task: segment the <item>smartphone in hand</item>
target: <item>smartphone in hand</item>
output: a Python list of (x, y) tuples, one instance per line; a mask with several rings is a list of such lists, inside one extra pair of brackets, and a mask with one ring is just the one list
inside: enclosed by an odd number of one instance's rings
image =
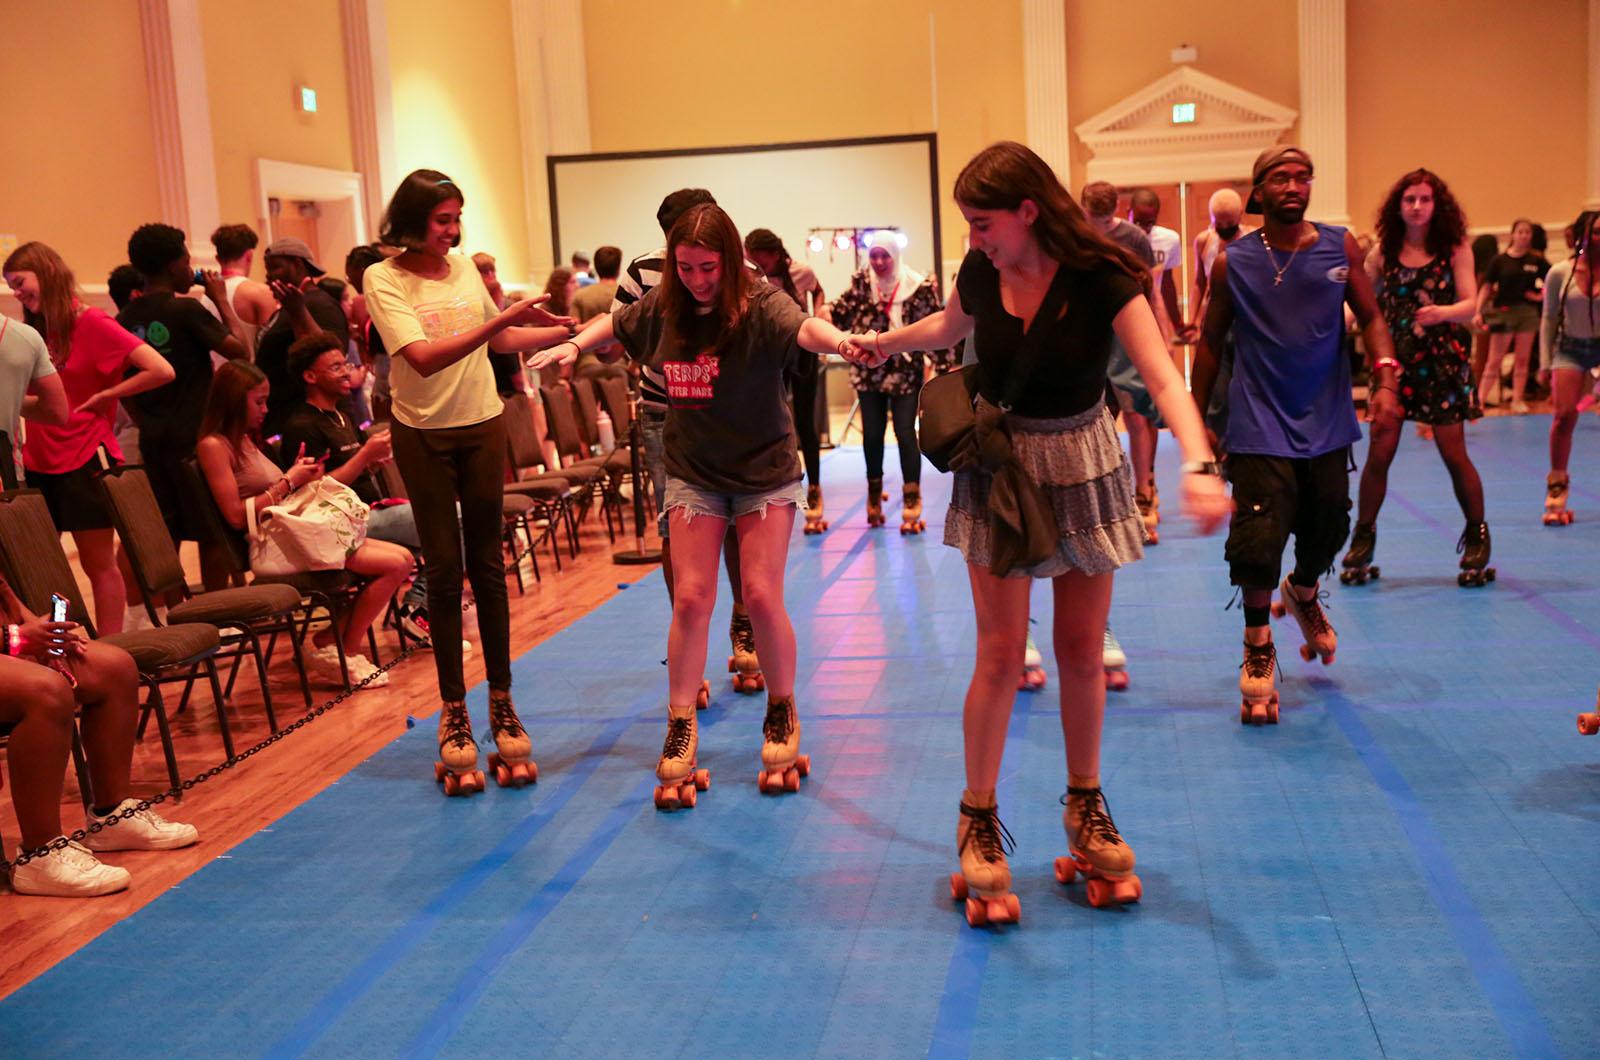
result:
[[(66, 660), (66, 650), (61, 648), (52, 648), (47, 652), (49, 666), (56, 671), (66, 680), (70, 687), (76, 687), (78, 682), (75, 675)], [(53, 593), (51, 599), (51, 621), (55, 623), (68, 622), (69, 602), (61, 593)]]

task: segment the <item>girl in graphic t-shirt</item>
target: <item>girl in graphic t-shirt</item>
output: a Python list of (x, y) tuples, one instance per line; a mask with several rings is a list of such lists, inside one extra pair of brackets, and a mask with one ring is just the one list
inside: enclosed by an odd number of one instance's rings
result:
[[(1115, 569), (1142, 556), (1143, 524), (1134, 501), (1133, 478), (1103, 399), (1112, 335), (1122, 343), (1184, 451), (1184, 502), (1205, 533), (1217, 528), (1229, 507), (1197, 410), (1178, 376), (1146, 298), (1143, 264), (1099, 233), (1039, 156), (1021, 144), (1004, 142), (988, 147), (965, 166), (954, 187), (957, 204), (969, 224), (971, 245), (946, 308), (905, 326), (852, 339), (851, 360), (872, 367), (905, 350), (948, 348), (974, 330), (979, 354), (978, 448), (960, 460), (944, 539), (965, 554), (976, 612), (977, 662), (964, 707), (967, 789), (962, 795), (957, 835), (960, 872), (952, 875), (952, 896), (966, 899), (969, 922), (1014, 921), (1018, 916), (994, 793), (1026, 643), (1033, 578), (1050, 579), (1068, 779), (1064, 819), (1071, 857), (1057, 859), (1057, 878), (1066, 883), (1080, 870), (1090, 877), (1091, 904), (1138, 900), (1133, 852), (1111, 820), (1100, 785), (1100, 747), (1105, 701), (1102, 646)], [(1054, 551), (1031, 567), (1000, 562), (990, 511), (1020, 476), (1034, 482), (1053, 510), (1060, 534)], [(1036, 349), (1021, 380), (1009, 376), (1032, 344)], [(1035, 319), (1051, 301), (1064, 306), (1053, 318)], [(1009, 412), (998, 407), (1007, 393), (1017, 395)]]
[(110, 519), (94, 474), (123, 459), (113, 426), (119, 399), (163, 386), (176, 378), (176, 370), (159, 352), (119, 326), (107, 313), (84, 304), (71, 271), (56, 251), (45, 244), (29, 241), (12, 252), (3, 264), (3, 276), (23, 307), (26, 321), (43, 335), (66, 392), (71, 411), (65, 425), (31, 425), (23, 452), (28, 487), (41, 490), (58, 531), (71, 532), (93, 595), (96, 630), (101, 636), (122, 631), (127, 600), (123, 580), (115, 559), (115, 540)]
[(670, 405), (663, 438), (668, 482), (665, 502), (673, 545), (675, 592), (668, 651), (669, 682), (668, 731), (658, 769), (657, 807), (693, 806), (695, 791), (709, 779), (695, 768), (698, 737), (694, 707), (706, 658), (708, 625), (715, 600), (719, 551), (728, 522), (734, 523), (741, 551), (744, 598), (761, 652), (769, 701), (763, 728), (761, 790), (796, 790), (810, 760), (799, 754), (800, 728), (794, 701), (796, 639), (784, 606), (782, 580), (793, 521), (804, 496), (786, 380), (801, 356), (844, 349), (846, 335), (819, 318), (805, 316), (797, 302), (778, 288), (763, 284), (744, 268), (742, 243), (734, 224), (720, 208), (707, 203), (688, 210), (670, 230), (662, 283), (639, 301), (592, 320), (576, 338), (533, 357), (531, 367), (571, 363), (582, 353), (618, 341), (629, 356), (665, 377)]
[(535, 778), (530, 741), (512, 705), (509, 618), (501, 544), (506, 447), (502, 404), (487, 353), (542, 348), (567, 336), (567, 319), (552, 316), (539, 307), (545, 296), (524, 300), (502, 310), (493, 302), (473, 262), (450, 251), (459, 244), (464, 193), (441, 172), (423, 169), (406, 176), (388, 204), (380, 238), (385, 244), (405, 248), (398, 256), (369, 266), (362, 277), (366, 307), (389, 355), (393, 453), (411, 501), (426, 566), (430, 631), (442, 705), (439, 722), (440, 763), (435, 772), (450, 794), (481, 789), (483, 783), (466, 705), (461, 644), (462, 555), (465, 541), (466, 575), (472, 584), (489, 688), (489, 726), (498, 754), (490, 757), (500, 783), (522, 783)]

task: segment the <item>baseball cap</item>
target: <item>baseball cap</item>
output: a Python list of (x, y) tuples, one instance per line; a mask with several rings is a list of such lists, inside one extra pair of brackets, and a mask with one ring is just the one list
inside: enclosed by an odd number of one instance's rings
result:
[(1292, 162), (1301, 164), (1314, 173), (1311, 157), (1300, 147), (1293, 145), (1275, 145), (1264, 150), (1259, 154), (1252, 167), (1252, 190), (1244, 210), (1251, 215), (1263, 213), (1258, 188), (1271, 170), (1281, 165)]
[(300, 258), (306, 263), (309, 273), (313, 276), (323, 276), (325, 271), (314, 262), (311, 250), (304, 241), (294, 237), (282, 237), (275, 240), (264, 249), (263, 256), (275, 256)]

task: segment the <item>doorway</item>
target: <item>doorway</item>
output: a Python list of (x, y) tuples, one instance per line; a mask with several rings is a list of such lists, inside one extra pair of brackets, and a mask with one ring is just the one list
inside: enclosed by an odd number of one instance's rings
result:
[(360, 177), (357, 173), (262, 159), (257, 161), (258, 217), (266, 244), (277, 238), (294, 237), (306, 243), (318, 265), (336, 276), (343, 275), (342, 263), (349, 250), (369, 240)]

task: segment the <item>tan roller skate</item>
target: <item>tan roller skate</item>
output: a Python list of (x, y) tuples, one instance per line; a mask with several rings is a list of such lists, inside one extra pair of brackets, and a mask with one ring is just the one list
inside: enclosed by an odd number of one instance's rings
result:
[(1271, 615), (1280, 618), (1290, 613), (1299, 625), (1304, 641), (1299, 650), (1302, 659), (1308, 662), (1319, 656), (1324, 667), (1334, 662), (1337, 645), (1337, 634), (1327, 620), (1316, 591), (1309, 599), (1302, 598), (1287, 574), (1280, 585), (1278, 599), (1271, 604)]
[(779, 699), (769, 699), (763, 730), (764, 743), (761, 752), (762, 769), (758, 774), (758, 787), (763, 794), (776, 794), (799, 791), (801, 778), (810, 773), (810, 755), (799, 754), (800, 725), (792, 695)]
[(488, 763), (500, 787), (520, 787), (538, 782), (538, 767), (531, 757), (531, 742), (514, 708), (510, 692), (491, 690), (489, 696), (490, 733), (497, 750), (489, 755)]
[(823, 495), (819, 484), (813, 483), (808, 487), (806, 500), (805, 521), (803, 531), (806, 535), (819, 534), (829, 529), (829, 523), (824, 517)]
[(882, 477), (868, 479), (866, 516), (870, 528), (881, 528), (885, 523), (882, 504), (888, 499), (888, 494), (882, 490)]
[(919, 483), (909, 483), (904, 486), (903, 493), (902, 522), (900, 529), (901, 535), (920, 534), (926, 530), (926, 524), (922, 517), (922, 503)]
[(464, 701), (446, 701), (441, 706), (438, 731), (439, 757), (434, 769), (436, 782), (442, 783), (446, 796), (466, 795), (483, 791), (485, 786), (485, 776), (478, 768), (478, 746), (473, 738), (470, 719)]
[(1055, 874), (1059, 883), (1070, 884), (1081, 874), (1086, 880), (1088, 902), (1095, 908), (1138, 902), (1142, 897), (1142, 882), (1134, 872), (1135, 856), (1131, 848), (1121, 837), (1109, 813), (1108, 807), (1098, 783), (1070, 784), (1062, 801), (1064, 805), (1063, 823), (1068, 838), (1069, 854), (1055, 860)]
[(1563, 526), (1571, 524), (1574, 520), (1573, 514), (1567, 507), (1568, 502), (1570, 478), (1566, 471), (1553, 471), (1549, 473), (1547, 480), (1547, 494), (1542, 522), (1547, 526)]
[(694, 808), (698, 792), (707, 790), (710, 785), (709, 770), (697, 768), (698, 732), (696, 708), (689, 706), (676, 708), (669, 705), (667, 733), (656, 771), (659, 783), (654, 790), (654, 802), (657, 810), (675, 810), (679, 808)]
[(728, 668), (734, 690), (740, 693), (751, 694), (765, 689), (764, 676), (761, 671), (754, 641), (753, 628), (747, 612), (737, 603), (733, 610), (729, 633), (732, 652), (728, 660)]
[(1277, 724), (1279, 720), (1279, 696), (1276, 684), (1276, 651), (1272, 640), (1260, 645), (1253, 645), (1246, 641), (1244, 645), (1244, 656), (1240, 671), (1239, 685), (1241, 694), (1240, 724), (1254, 725)]
[(1011, 890), (1012, 877), (1005, 855), (1015, 846), (1012, 837), (998, 817), (995, 793), (965, 790), (962, 797), (958, 822), (957, 841), (960, 871), (950, 874), (951, 900), (965, 903), (965, 915), (970, 926), (979, 927), (988, 924), (1016, 923), (1020, 918), (1020, 901)]

